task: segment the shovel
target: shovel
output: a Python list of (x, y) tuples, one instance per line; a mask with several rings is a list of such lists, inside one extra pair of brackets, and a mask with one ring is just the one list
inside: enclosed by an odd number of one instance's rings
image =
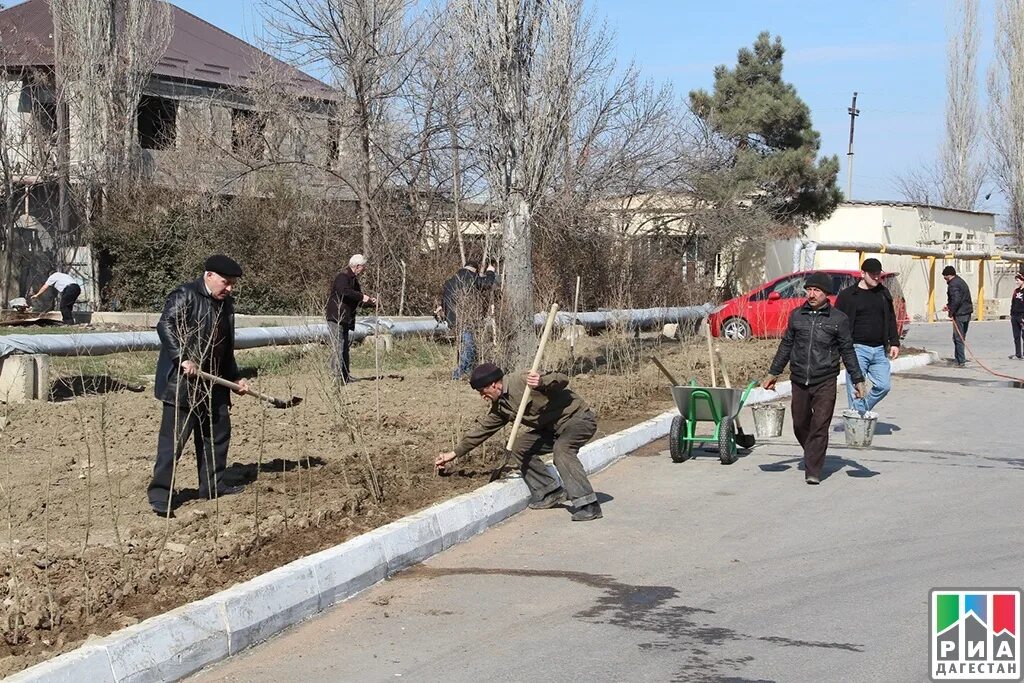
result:
[[(738, 417), (734, 420), (736, 428), (735, 442), (739, 446), (746, 449), (752, 448), (756, 443), (754, 434), (745, 434)], [(721, 358), (719, 349), (715, 348), (714, 353), (725, 384), (726, 388), (732, 389), (726, 366)]]
[[(489, 482), (494, 482), (501, 478), (512, 455), (512, 448), (533, 389), (527, 385), (522, 398), (506, 444), (504, 455), (500, 465), (490, 475)], [(558, 304), (554, 303), (549, 311), (536, 354), (530, 372), (537, 372), (540, 366), (544, 350), (550, 334), (558, 309)]]
[[(275, 408), (284, 409), (296, 406), (301, 403), (303, 399), (301, 397), (295, 396), (288, 400), (281, 399), (250, 389), (244, 395), (250, 395), (258, 399), (266, 402), (270, 404)], [(240, 392), (242, 387), (238, 384), (203, 371), (197, 371), (199, 377), (218, 385), (226, 387), (236, 392)]]
[(672, 387), (680, 386), (674, 377), (656, 357), (652, 356), (651, 359), (653, 362), (665, 376), (670, 382)]

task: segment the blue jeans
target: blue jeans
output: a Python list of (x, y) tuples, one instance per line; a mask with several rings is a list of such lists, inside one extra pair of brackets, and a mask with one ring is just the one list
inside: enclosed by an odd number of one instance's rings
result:
[(846, 386), (849, 408), (861, 412), (871, 411), (891, 390), (890, 363), (884, 346), (870, 346), (858, 344), (854, 344), (854, 349), (857, 356), (861, 371), (871, 384), (871, 389), (863, 399), (856, 399), (854, 393), (854, 385), (848, 376)]
[(459, 379), (469, 374), (474, 367), (476, 356), (475, 339), (472, 331), (467, 329), (462, 331), (458, 357), (458, 364), (456, 369), (452, 374), (452, 379)]
[(959, 327), (961, 333), (964, 339), (962, 339), (960, 334), (954, 329), (953, 337), (955, 362), (959, 365), (963, 365), (966, 361), (964, 340), (966, 337), (969, 324), (969, 320), (954, 320), (955, 324)]

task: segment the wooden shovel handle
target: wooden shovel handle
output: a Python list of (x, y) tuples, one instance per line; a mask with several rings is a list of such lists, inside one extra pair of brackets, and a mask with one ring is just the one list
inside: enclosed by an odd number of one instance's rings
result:
[[(551, 331), (558, 309), (558, 304), (554, 303), (550, 308), (530, 372), (537, 372), (541, 364), (543, 353), (550, 335)], [(517, 411), (517, 414), (512, 426), (506, 446), (506, 452), (511, 451), (511, 449), (520, 426), (533, 389), (527, 385)]]
[[(213, 383), (230, 389), (236, 392), (241, 392), (242, 389), (240, 385), (220, 377), (201, 370), (197, 370), (198, 376)], [(259, 392), (250, 388), (246, 393), (264, 401), (275, 403), (280, 401), (276, 398)]]
[(706, 321), (705, 326), (705, 330), (709, 357), (711, 378), (713, 388), (717, 386), (716, 365), (711, 332), (710, 323)]
[(714, 347), (714, 356), (719, 369), (722, 375), (725, 386), (728, 390), (732, 388), (726, 367), (721, 358), (720, 348)]
[(670, 382), (673, 387), (680, 386), (676, 379), (674, 377), (656, 357), (652, 356), (651, 359), (653, 362), (660, 370)]

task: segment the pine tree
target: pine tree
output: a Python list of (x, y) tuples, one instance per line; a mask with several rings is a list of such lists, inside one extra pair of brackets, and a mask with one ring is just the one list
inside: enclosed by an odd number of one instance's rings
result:
[(813, 128), (809, 108), (798, 96), (794, 87), (782, 79), (784, 49), (780, 38), (763, 31), (752, 48), (740, 48), (735, 68), (716, 66), (713, 94), (698, 89), (690, 93), (691, 108), (717, 139), (724, 151), (724, 161), (709, 172), (706, 185), (724, 201), (738, 201), (762, 209), (779, 224), (799, 227), (807, 221), (828, 218), (843, 197), (835, 182), (840, 167), (835, 155), (818, 159), (820, 136)]

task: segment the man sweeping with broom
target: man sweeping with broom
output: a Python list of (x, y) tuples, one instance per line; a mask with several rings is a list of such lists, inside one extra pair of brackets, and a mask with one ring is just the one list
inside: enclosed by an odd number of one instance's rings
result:
[[(529, 507), (533, 509), (545, 509), (557, 506), (568, 498), (575, 509), (572, 515), (572, 521), (591, 521), (602, 517), (602, 510), (577, 454), (596, 432), (596, 417), (584, 399), (568, 388), (569, 379), (566, 375), (555, 372), (540, 373), (534, 370), (524, 375), (506, 375), (495, 364), (485, 363), (473, 369), (469, 383), (490, 405), (489, 411), (475, 422), (454, 451), (439, 454), (434, 463), (440, 472), (454, 459), (467, 453), (498, 432), (504, 425), (515, 420), (520, 403), (528, 389), (531, 393), (520, 421), (526, 429), (515, 437), (509, 450), (515, 459), (532, 495)], [(562, 480), (562, 486), (548, 471), (540, 456), (553, 451), (555, 466)]]

